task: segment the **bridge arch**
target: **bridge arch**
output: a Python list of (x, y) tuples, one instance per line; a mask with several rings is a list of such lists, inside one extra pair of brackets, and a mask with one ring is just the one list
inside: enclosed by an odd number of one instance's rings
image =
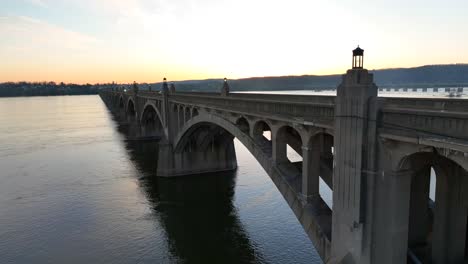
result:
[(244, 132), (238, 127), (236, 125), (225, 119), (214, 115), (208, 115), (200, 114), (195, 116), (184, 125), (174, 140), (174, 148), (176, 152), (180, 152), (183, 148), (183, 145), (187, 143), (187, 137), (190, 137), (195, 131), (201, 127), (201, 125), (208, 124), (220, 127), (221, 128), (228, 132), (234, 137), (238, 139), (242, 144), (248, 148), (251, 153), (255, 153), (254, 144), (250, 146), (250, 150), (247, 145), (252, 144), (253, 142), (247, 133)]
[(240, 129), (243, 132), (248, 134), (250, 130), (250, 125), (247, 119), (243, 116), (241, 116), (236, 120), (236, 124)]
[(198, 115), (199, 113), (198, 109), (195, 107), (193, 107), (192, 110), (192, 118)]
[(293, 150), (300, 156), (302, 157), (302, 150), (303, 142), (308, 142), (307, 133), (299, 128), (292, 126), (288, 124), (283, 124), (275, 129), (274, 129), (273, 133), (273, 137), (275, 142), (273, 143), (277, 149), (275, 158), (279, 163), (288, 161), (288, 158), (294, 158), (292, 157), (288, 157), (287, 145)]
[[(214, 128), (220, 128), (223, 133), (224, 138), (227, 134), (232, 137), (227, 140), (232, 140), (233, 138), (237, 138), (255, 158), (278, 187), (278, 178), (272, 178), (274, 162), (272, 158), (272, 152), (267, 150), (264, 148), (250, 136), (249, 132), (243, 130), (237, 125), (226, 119), (215, 115), (205, 114), (201, 114), (194, 117), (183, 126), (178, 134), (173, 140), (174, 152), (181, 153), (190, 149), (191, 142), (191, 138), (196, 136), (201, 131), (199, 130), (211, 131), (215, 134), (219, 134), (219, 131), (214, 130)], [(301, 192), (301, 179), (302, 177), (300, 164), (291, 165), (291, 163), (286, 160), (281, 164), (277, 164), (279, 168), (288, 169), (294, 168), (295, 172), (293, 177), (288, 177), (288, 185), (292, 192), (297, 194)], [(293, 128), (289, 126), (283, 126), (284, 132)], [(286, 158), (286, 144), (284, 144), (284, 154)], [(206, 148), (206, 144), (198, 143), (200, 145), (204, 145), (203, 149)], [(205, 134), (201, 136), (206, 136), (209, 134)], [(300, 142), (298, 146), (302, 146)], [(302, 138), (298, 140), (301, 142)]]
[(119, 99), (119, 106), (118, 104), (119, 108), (119, 109), (124, 110), (125, 110), (125, 106), (123, 96), (120, 96)]
[(131, 118), (136, 118), (137, 116), (137, 114), (135, 104), (132, 98), (129, 98), (127, 101), (127, 106), (126, 108), (127, 116)]
[(143, 110), (140, 121), (143, 131), (144, 135), (148, 136), (163, 135), (167, 138), (167, 134), (165, 133), (164, 124), (159, 111), (155, 104), (151, 102), (147, 102), (144, 107)]
[[(455, 161), (434, 151), (426, 151), (412, 152), (399, 160), (397, 174), (404, 178), (399, 180), (400, 188), (404, 188), (407, 192), (400, 192), (399, 206), (405, 208), (400, 215), (403, 225), (403, 230), (407, 229), (406, 243), (409, 251), (417, 258), (424, 263), (428, 262), (441, 263), (455, 263), (462, 262), (468, 253), (468, 192), (468, 171)], [(431, 180), (431, 173), (435, 178), (435, 201), (430, 198)]]
[(467, 160), (459, 157), (463, 155), (462, 153), (458, 153), (462, 155), (442, 155), (443, 149), (439, 149), (434, 147), (428, 147), (422, 150), (421, 151), (421, 146), (412, 146), (412, 143), (409, 150), (401, 153), (400, 155), (396, 157), (396, 170), (408, 170), (415, 166), (414, 161), (416, 159), (415, 157), (425, 156), (429, 159), (421, 162), (427, 162), (425, 163), (435, 162), (435, 158), (444, 158), (452, 162), (466, 171), (468, 171), (468, 164)]
[(272, 149), (272, 130), (271, 128), (272, 126), (268, 121), (264, 120), (258, 120), (253, 124), (252, 131), (252, 136), (255, 141), (259, 143), (262, 147), (267, 149), (267, 152), (271, 153)]

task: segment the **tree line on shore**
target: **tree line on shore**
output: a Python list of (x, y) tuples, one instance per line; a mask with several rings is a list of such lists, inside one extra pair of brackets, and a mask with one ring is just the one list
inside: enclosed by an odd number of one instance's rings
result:
[(71, 95), (84, 95), (97, 94), (101, 88), (105, 88), (112, 87), (112, 84), (70, 84), (50, 82), (6, 82), (4, 83), (0, 83), (0, 97), (7, 97), (30, 96), (48, 96)]

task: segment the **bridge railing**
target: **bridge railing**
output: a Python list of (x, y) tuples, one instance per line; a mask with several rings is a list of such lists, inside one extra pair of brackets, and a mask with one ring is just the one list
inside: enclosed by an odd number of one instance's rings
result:
[(142, 90), (144, 91), (139, 91), (138, 94), (139, 97), (152, 98), (158, 98), (162, 97), (162, 95), (161, 91), (146, 91)]
[(204, 93), (175, 93), (170, 96), (170, 101), (172, 102), (217, 110), (232, 112), (254, 116), (258, 116), (263, 118), (268, 117), (272, 119), (290, 121), (304, 124), (313, 123), (319, 126), (329, 127), (333, 127), (334, 115), (335, 98), (330, 96), (310, 96), (258, 94), (248, 93), (243, 94), (239, 93), (232, 93), (227, 96), (222, 96), (218, 94)]
[(380, 98), (381, 114), (379, 126), (382, 133), (412, 138), (415, 140), (429, 139), (456, 142), (468, 140), (468, 112), (465, 111), (468, 109), (468, 100), (464, 99), (439, 99), (417, 98)]

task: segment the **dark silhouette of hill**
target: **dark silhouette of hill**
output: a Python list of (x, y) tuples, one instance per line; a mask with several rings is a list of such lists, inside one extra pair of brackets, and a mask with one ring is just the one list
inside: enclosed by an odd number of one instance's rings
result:
[[(468, 87), (468, 64), (452, 64), (450, 65), (432, 65), (410, 68), (399, 68), (391, 69), (371, 70), (374, 74), (374, 82), (381, 88), (424, 88), (457, 87)], [(314, 75), (292, 76), (264, 77), (256, 77), (233, 80), (229, 80), (229, 84), (232, 91), (264, 91), (287, 90), (325, 90), (336, 89), (341, 80), (342, 73), (333, 75)], [(4, 83), (0, 83), (0, 97), (21, 96), (40, 96), (97, 94), (100, 89), (109, 88), (131, 88), (132, 84), (116, 84), (112, 83), (100, 84), (84, 84), (84, 85), (47, 82), (8, 82)], [(200, 80), (178, 81), (174, 83), (178, 91), (219, 92), (223, 84), (223, 79), (209, 79), (205, 80)], [(160, 90), (162, 83), (145, 84), (139, 84), (140, 89), (147, 90), (149, 85), (155, 90)]]
[(412, 68), (406, 68), (386, 69), (373, 71), (375, 76), (376, 83), (377, 85), (392, 86), (425, 86), (430, 85), (438, 87), (443, 86), (453, 86), (468, 85), (468, 64), (453, 64), (451, 65), (430, 65)]
[[(371, 70), (374, 74), (376, 84), (380, 87), (406, 87), (410, 88), (425, 87), (447, 87), (468, 86), (468, 64), (453, 64), (451, 65), (432, 65), (410, 68), (399, 68), (391, 69)], [(257, 77), (233, 80), (228, 81), (232, 91), (246, 91), (253, 90), (257, 91), (272, 90), (320, 90), (335, 89), (341, 81), (341, 74), (325, 75), (321, 76), (315, 75), (291, 76), (267, 77)], [(195, 80), (174, 82), (178, 91), (219, 91), (222, 86), (223, 79), (209, 79), (207, 80)], [(159, 90), (161, 83), (151, 85)]]

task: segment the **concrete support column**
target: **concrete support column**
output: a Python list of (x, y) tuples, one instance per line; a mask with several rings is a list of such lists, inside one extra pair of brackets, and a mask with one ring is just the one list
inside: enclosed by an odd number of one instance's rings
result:
[(179, 109), (179, 130), (181, 130), (184, 125), (184, 109), (181, 105), (178, 109)]
[(466, 194), (467, 186), (465, 177), (467, 173), (460, 167), (452, 165), (445, 167), (447, 173), (437, 173), (436, 199), (433, 234), (432, 253), (433, 263), (437, 264), (448, 263), (463, 263), (465, 256), (465, 251), (467, 220)]
[(406, 172), (391, 172), (389, 173), (385, 172), (387, 191), (387, 205), (384, 211), (387, 225), (385, 226), (386, 230), (385, 235), (380, 238), (385, 240), (385, 249), (387, 256), (379, 256), (379, 263), (406, 263), (407, 258), (408, 240), (408, 231), (409, 213), (410, 201), (411, 179), (412, 172), (408, 171)]
[(180, 112), (180, 108), (181, 107), (177, 106), (177, 114), (176, 112), (177, 118), (177, 127), (179, 131), (181, 128)]
[(312, 144), (312, 147), (302, 146), (302, 155), (303, 159), (302, 166), (302, 194), (304, 197), (306, 202), (311, 202), (319, 196), (319, 187), (320, 165), (320, 145), (316, 144)]
[(429, 201), (430, 177), (430, 167), (428, 166), (414, 173), (411, 184), (410, 207), (408, 242), (408, 246), (415, 252), (426, 246), (427, 238), (430, 226), (429, 211), (428, 205)]
[(272, 137), (273, 149), (272, 153), (273, 159), (276, 164), (282, 163), (287, 161), (287, 142), (285, 136), (278, 133), (278, 131), (274, 131), (276, 132), (272, 132)]

